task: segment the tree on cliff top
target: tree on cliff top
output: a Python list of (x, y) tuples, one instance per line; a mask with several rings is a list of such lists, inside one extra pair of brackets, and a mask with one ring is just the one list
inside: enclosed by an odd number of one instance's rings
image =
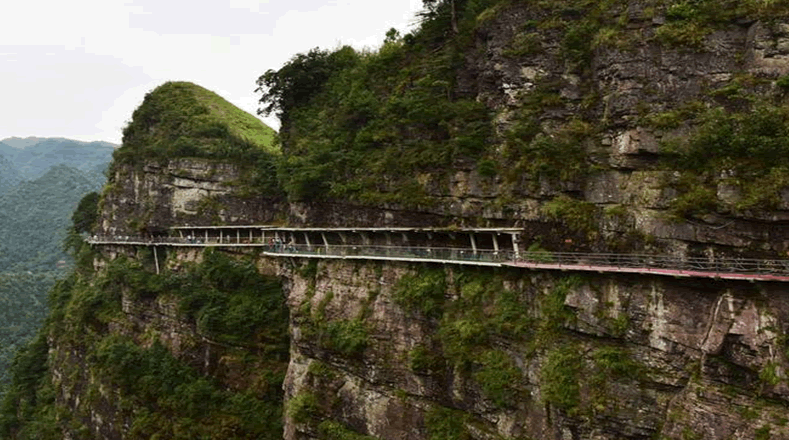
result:
[(275, 131), (253, 116), (238, 108), (213, 92), (188, 82), (167, 82), (146, 95), (142, 104), (134, 111), (131, 122), (123, 131), (123, 145), (115, 154), (115, 161), (130, 162), (139, 157), (153, 158), (172, 157), (204, 157), (248, 160), (255, 159), (262, 153), (276, 154)]

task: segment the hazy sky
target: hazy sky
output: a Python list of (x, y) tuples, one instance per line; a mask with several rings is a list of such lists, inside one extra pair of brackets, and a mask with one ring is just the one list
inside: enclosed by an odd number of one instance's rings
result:
[[(258, 107), (255, 80), (268, 69), (277, 69), (295, 54), (316, 47), (333, 48), (346, 43), (358, 48), (379, 46), (389, 28), (394, 27), (403, 33), (413, 25), (423, 0), (36, 0), (2, 1), (0, 10), (0, 139), (15, 136), (65, 137), (89, 141), (102, 140), (119, 143), (122, 130), (146, 93), (169, 79), (191, 81), (216, 92), (253, 115)], [(272, 126), (277, 121), (265, 119)]]

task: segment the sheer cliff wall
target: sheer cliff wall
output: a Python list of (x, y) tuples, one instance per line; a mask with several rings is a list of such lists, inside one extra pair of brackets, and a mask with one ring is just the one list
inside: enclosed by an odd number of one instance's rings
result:
[(291, 315), (291, 358), (285, 383), (286, 407), (285, 432), (288, 439), (332, 438), (325, 433), (335, 425), (381, 439), (470, 438), (596, 439), (701, 438), (756, 438), (769, 432), (772, 438), (789, 438), (786, 426), (787, 366), (785, 334), (789, 309), (783, 285), (692, 281), (648, 276), (593, 276), (514, 270), (469, 269), (447, 266), (341, 262), (327, 261), (287, 269)]
[[(106, 351), (117, 337), (149, 350), (159, 346), (205, 379), (225, 389), (257, 393), (259, 399), (281, 392), (285, 439), (322, 439), (364, 435), (379, 439), (493, 438), (596, 439), (706, 438), (717, 439), (788, 438), (786, 408), (789, 392), (786, 332), (789, 328), (789, 305), (783, 284), (687, 280), (653, 276), (587, 274), (401, 263), (272, 259), (245, 252), (225, 254), (234, 262), (250, 261), (259, 273), (277, 276), (290, 315), (279, 315), (290, 336), (289, 353), (277, 369), (285, 373), (282, 390), (272, 390), (268, 372), (277, 362), (266, 349), (258, 327), (239, 340), (223, 337), (209, 311), (183, 299), (184, 275), (206, 260), (202, 251), (174, 251), (159, 255), (165, 267), (161, 276), (154, 275), (150, 252), (102, 248), (93, 278), (112, 299), (90, 309), (97, 315), (79, 330), (68, 327), (74, 318), (64, 317), (50, 338), (52, 375), (59, 401), (77, 417), (82, 430), (94, 438), (137, 438), (153, 432), (136, 404), (140, 392), (108, 365), (108, 358), (123, 365), (124, 359)], [(236, 325), (250, 319), (257, 296), (253, 288)], [(250, 416), (263, 423), (279, 422), (279, 416), (261, 411)], [(119, 279), (117, 264), (131, 264), (129, 272)], [(68, 337), (75, 329), (83, 333), (78, 339)], [(222, 295), (232, 301), (233, 289)], [(209, 289), (203, 279), (196, 288)], [(72, 303), (70, 315), (81, 308)], [(229, 277), (221, 270), (217, 280)]]
[[(271, 259), (252, 252), (174, 250), (157, 254), (121, 246), (97, 248), (84, 254), (75, 277), (57, 287), (49, 341), (49, 364), (61, 429), (71, 438), (213, 437), (238, 438), (283, 434), (286, 439), (611, 439), (787, 439), (789, 305), (784, 284), (501, 269), (475, 269), (427, 264)], [(688, 24), (632, 3), (615, 14), (614, 36), (574, 61), (567, 58), (564, 26), (578, 22), (579, 11), (569, 7), (555, 23), (525, 2), (508, 2), (486, 16), (468, 40), (474, 49), (463, 53), (452, 93), (485, 105), (493, 114), (493, 140), (479, 159), (453, 158), (450, 164), (403, 171), (404, 153), (373, 177), (375, 193), (291, 201), (250, 191), (239, 166), (208, 159), (176, 159), (117, 165), (102, 198), (98, 233), (112, 235), (160, 235), (171, 226), (280, 223), (319, 226), (523, 226), (525, 246), (536, 244), (556, 251), (645, 252), (700, 256), (784, 257), (789, 247), (789, 200), (779, 154), (773, 162), (751, 162), (751, 153), (721, 158), (722, 168), (670, 168), (710, 111), (720, 107), (745, 119), (759, 103), (785, 109), (787, 93), (780, 80), (789, 74), (789, 30), (786, 23), (734, 18), (704, 35), (691, 47), (672, 44), (665, 30)], [(344, 118), (326, 118), (313, 130), (299, 130), (297, 120), (284, 125), (285, 156), (304, 158), (311, 152), (293, 150), (316, 139), (319, 147), (336, 138), (319, 131)], [(413, 201), (391, 196), (402, 190), (403, 176), (418, 190)], [(372, 171), (363, 167), (326, 177), (351, 180)], [(164, 269), (155, 276), (155, 257)], [(259, 297), (272, 308), (257, 308)], [(750, 168), (767, 174), (744, 174)]]
[(147, 161), (138, 166), (122, 165), (115, 166), (107, 187), (103, 189), (98, 229), (99, 233), (113, 236), (134, 235), (166, 235), (170, 226), (229, 224), (266, 224), (283, 220), (284, 205), (278, 196), (269, 197), (251, 191), (239, 164), (206, 159), (189, 158), (164, 161)]
[[(383, 439), (493, 438), (598, 439), (699, 438), (720, 439), (789, 438), (785, 406), (789, 403), (788, 344), (789, 310), (784, 284), (693, 280), (641, 275), (595, 275), (513, 269), (466, 268), (447, 265), (267, 258), (250, 251), (212, 251), (238, 262), (249, 261), (258, 273), (277, 278), (289, 315), (280, 317), (290, 339), (281, 395), (285, 439), (357, 438), (362, 435)], [(155, 276), (151, 251), (120, 247), (99, 247), (90, 278), (117, 302), (115, 314), (103, 319), (100, 306), (87, 334), (107, 332), (145, 347), (161, 346), (206, 379), (232, 390), (243, 390), (253, 383), (261, 396), (272, 395), (261, 375), (273, 362), (259, 344), (221, 338), (208, 319), (184, 304), (183, 277), (206, 260), (202, 250), (158, 250), (163, 275)], [(136, 438), (151, 431), (133, 427), (142, 414), (125, 404), (138, 392), (106, 372), (105, 361), (87, 339), (68, 340), (64, 332), (51, 334), (53, 379), (61, 402), (81, 417), (82, 428), (96, 438)], [(172, 178), (160, 168), (145, 168), (146, 176), (133, 177), (105, 204), (102, 218), (110, 219), (115, 201), (128, 197), (128, 206), (139, 207), (149, 195), (143, 190), (134, 195), (135, 182), (157, 182)], [(161, 198), (150, 217), (168, 225), (178, 221), (172, 202)], [(231, 209), (220, 213), (227, 218), (260, 219)], [(119, 279), (115, 263), (133, 264)], [(134, 282), (135, 272), (160, 281)], [(207, 190), (191, 202), (215, 195)], [(217, 171), (211, 179), (222, 182), (225, 178)], [(254, 416), (270, 421), (271, 413)], [(210, 164), (211, 169), (223, 170), (222, 164)]]
[[(538, 234), (553, 247), (561, 247), (564, 238), (571, 237), (575, 246), (600, 251), (626, 249), (701, 255), (708, 253), (785, 255), (789, 206), (783, 173), (785, 152), (757, 153), (767, 137), (786, 143), (786, 79), (789, 74), (789, 28), (783, 16), (765, 17), (742, 13), (744, 3), (666, 2), (644, 0), (599, 2), (437, 2), (457, 5), (467, 28), (458, 34), (450, 32), (449, 20), (438, 12), (413, 38), (395, 42), (326, 81), (326, 85), (283, 114), (283, 153), (294, 158), (281, 179), (290, 186), (305, 185), (317, 193), (293, 191), (291, 195), (309, 201), (337, 200), (384, 210), (401, 208), (461, 225), (524, 225), (533, 222), (557, 224), (556, 233)], [(377, 86), (366, 88), (363, 102), (341, 83), (361, 86), (370, 82)], [(305, 203), (299, 211), (303, 220), (326, 215)], [(490, 7), (474, 16), (468, 10), (480, 3)], [(480, 134), (474, 131), (479, 125), (491, 129)], [(785, 116), (761, 118), (775, 111)], [(317, 181), (313, 174), (328, 169)], [(353, 214), (340, 219), (355, 221)]]

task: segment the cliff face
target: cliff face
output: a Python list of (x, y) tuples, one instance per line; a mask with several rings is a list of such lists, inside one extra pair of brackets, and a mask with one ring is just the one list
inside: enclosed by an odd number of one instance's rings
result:
[[(456, 216), (538, 220), (558, 220), (545, 215), (544, 203), (562, 194), (570, 194), (597, 206), (601, 233), (609, 245), (621, 234), (640, 234), (684, 253), (719, 247), (768, 250), (782, 255), (786, 250), (786, 239), (782, 231), (789, 207), (786, 191), (777, 191), (778, 199), (767, 213), (736, 208), (746, 196), (743, 186), (744, 175), (730, 179), (732, 170), (722, 169), (711, 181), (706, 199), (695, 202), (719, 204), (717, 209), (686, 222), (670, 218), (676, 214), (676, 201), (682, 194), (681, 169), (673, 168), (665, 157), (677, 151), (671, 147), (693, 137), (699, 120), (697, 111), (721, 106), (728, 109), (747, 108), (749, 101), (773, 101), (773, 93), (784, 94), (774, 81), (789, 73), (789, 25), (742, 18), (702, 37), (694, 47), (673, 44), (664, 37), (672, 24), (670, 14), (655, 14), (648, 2), (629, 2), (625, 8), (613, 10), (622, 25), (608, 41), (596, 44), (585, 68), (561, 60), (562, 39), (568, 36), (562, 28), (531, 32), (527, 23), (541, 19), (529, 5), (512, 5), (480, 27), (474, 54), (467, 62), (469, 87), (496, 112), (495, 124), (503, 139), (503, 154), (516, 143), (508, 139), (526, 117), (536, 118), (551, 136), (561, 137), (579, 119), (588, 124), (587, 133), (578, 141), (591, 168), (571, 179), (529, 175), (528, 171), (514, 180), (503, 176), (492, 181), (480, 176), (478, 167), (452, 171), (447, 184), (428, 186), (431, 196), (447, 201), (441, 209)], [(525, 36), (535, 37), (540, 48), (522, 56), (513, 56), (513, 46)], [(534, 101), (549, 94), (554, 100), (535, 109)], [(556, 159), (571, 168), (574, 159), (569, 153)], [(709, 145), (707, 154), (713, 158), (717, 145)], [(606, 210), (616, 209), (619, 214), (606, 216)]]
[[(477, 438), (579, 438), (704, 438), (717, 439), (788, 438), (785, 407), (789, 400), (786, 332), (789, 327), (789, 307), (782, 284), (688, 280), (652, 276), (550, 273), (513, 269), (480, 269), (403, 263), (283, 260), (236, 254), (233, 259), (250, 259), (259, 272), (280, 277), (289, 313), (290, 350), (284, 382), (284, 437), (288, 439), (352, 438), (359, 434), (384, 439)], [(221, 344), (201, 332), (198, 318), (184, 312), (182, 300), (165, 290), (147, 293), (141, 286), (126, 286), (120, 299), (121, 316), (108, 321), (106, 330), (148, 347), (158, 340), (173, 356), (207, 377), (235, 390), (260, 381), (254, 372), (269, 360), (239, 361), (257, 352), (243, 345)], [(160, 195), (151, 221), (164, 226), (181, 222), (177, 192), (201, 188), (193, 203), (219, 196), (232, 200), (232, 165), (184, 160), (165, 167), (146, 167), (137, 178), (114, 180), (114, 193), (106, 198), (102, 217), (106, 229), (123, 224), (109, 215), (123, 199), (127, 206), (139, 208), (151, 194), (133, 182), (145, 182)], [(89, 410), (82, 422), (98, 438), (134, 438), (138, 432), (125, 427), (139, 414), (125, 414), (110, 402), (117, 386), (111, 382), (99, 386), (105, 403), (85, 398), (92, 382), (106, 380), (73, 375), (75, 365), (88, 372), (94, 360), (79, 354), (91, 345), (72, 346), (57, 337), (53, 338), (53, 374), (63, 403), (76, 412)], [(151, 256), (119, 248), (104, 248), (94, 266), (103, 272), (122, 256), (143, 262), (134, 270), (152, 271)], [(169, 273), (182, 273), (204, 259), (201, 250), (160, 253)], [(266, 222), (268, 218), (248, 216), (247, 205), (230, 203), (222, 215), (242, 223)], [(165, 191), (175, 168), (191, 170), (188, 184), (182, 171), (177, 190)], [(211, 176), (211, 187), (193, 176)], [(293, 205), (292, 212), (319, 208)], [(260, 204), (256, 215), (268, 212)]]
[(171, 226), (226, 224), (265, 224), (283, 219), (283, 205), (277, 195), (261, 195), (250, 191), (248, 183), (244, 180), (243, 169), (239, 164), (192, 158), (167, 161), (163, 164), (155, 161), (147, 161), (139, 167), (124, 165), (115, 167), (110, 185), (104, 191), (99, 228), (101, 234), (116, 235), (162, 234)]
[[(288, 300), (292, 315), (292, 351), (285, 388), (287, 398), (286, 439), (326, 438), (333, 423), (382, 439), (469, 438), (566, 438), (589, 439), (618, 438), (788, 438), (785, 404), (787, 400), (785, 331), (789, 304), (782, 298), (783, 285), (709, 283), (645, 277), (609, 276), (584, 277), (524, 271), (495, 271), (393, 264), (325, 262), (309, 270), (293, 270)], [(352, 336), (348, 323), (361, 322), (365, 344), (345, 346), (338, 341)], [(346, 333), (333, 333), (332, 328), (344, 328)]]
[[(789, 438), (786, 409), (789, 404), (789, 305), (783, 284), (679, 279), (646, 275), (610, 275), (341, 260), (270, 259), (252, 251), (147, 250), (107, 246), (79, 251), (79, 270), (53, 293), (53, 316), (47, 332), (49, 371), (30, 399), (52, 403), (43, 417), (59, 428), (50, 438), (112, 438), (181, 437), (321, 439), (746, 439)], [(707, 2), (456, 2), (440, 2), (435, 14), (447, 22), (426, 20), (423, 33), (385, 45), (379, 57), (355, 58), (342, 49), (326, 59), (377, 75), (419, 50), (431, 55), (368, 93), (341, 93), (347, 77), (331, 78), (283, 121), (284, 153), (277, 176), (286, 188), (269, 191), (274, 171), (252, 175), (243, 162), (214, 155), (236, 138), (188, 151), (204, 158), (159, 157), (117, 162), (103, 197), (98, 232), (109, 235), (163, 234), (172, 225), (281, 223), (320, 226), (523, 226), (524, 247), (537, 243), (550, 249), (771, 257), (787, 253), (788, 178), (783, 160), (789, 63), (789, 29), (782, 21), (728, 16), (711, 24), (692, 13)], [(441, 14), (450, 5), (475, 23), (457, 51), (453, 15)], [(179, 142), (151, 145), (131, 136), (151, 151), (178, 150)], [(130, 136), (154, 132), (142, 116)], [(490, 7), (472, 14), (461, 8), (474, 4)], [(23, 439), (30, 425), (10, 431)], [(394, 125), (375, 124), (385, 116), (394, 118)], [(154, 276), (155, 260), (165, 269)]]
[(35, 423), (26, 422), (26, 396), (22, 393), (17, 417), (24, 422), (10, 425), (12, 438), (277, 438), (282, 436), (282, 383), (288, 359), (287, 313), (279, 281), (273, 277), (273, 267), (257, 266), (249, 256), (187, 251), (167, 255), (159, 248), (158, 258), (169, 263), (164, 275), (154, 275), (151, 251), (136, 252), (128, 247), (116, 247), (94, 254), (84, 248), (82, 264), (77, 273), (56, 286), (52, 294), (52, 311), (45, 344), (49, 346), (48, 371), (43, 387), (32, 397), (32, 406), (38, 405)]
[[(289, 105), (286, 92), (276, 101), (277, 83), (264, 75), (271, 93), (263, 98), (283, 107), (283, 151), (291, 158), (282, 177), (292, 197), (308, 200), (333, 199), (381, 208), (398, 207), (445, 218), (457, 224), (556, 224), (555, 236), (572, 236), (576, 246), (602, 251), (622, 248), (696, 255), (715, 253), (784, 255), (787, 250), (783, 231), (789, 207), (783, 174), (785, 151), (758, 151), (766, 136), (786, 145), (786, 79), (789, 72), (789, 34), (783, 5), (772, 16), (753, 2), (726, 3), (715, 7), (706, 2), (613, 1), (605, 2), (442, 2), (418, 32), (386, 45), (375, 56), (349, 61), (346, 47), (325, 57), (338, 65), (336, 73), (304, 101)], [(290, 69), (309, 68), (294, 61), (278, 73), (285, 84)], [(460, 34), (450, 32), (450, 3), (456, 12)], [(361, 94), (354, 87), (375, 83)]]
[[(128, 272), (118, 266), (128, 253), (127, 248), (103, 249), (99, 272), (91, 277), (109, 299), (100, 304), (86, 303), (83, 294), (72, 293), (50, 339), (50, 368), (59, 404), (71, 415), (70, 435), (97, 438), (138, 438), (157, 433), (167, 436), (187, 428), (172, 423), (146, 419), (145, 392), (129, 381), (151, 381), (134, 373), (151, 356), (172, 356), (180, 364), (165, 364), (157, 375), (186, 364), (185, 374), (196, 374), (230, 392), (250, 392), (258, 398), (274, 399), (280, 393), (268, 372), (288, 370), (284, 377), (284, 439), (356, 438), (359, 434), (381, 439), (494, 438), (598, 439), (701, 438), (719, 439), (788, 438), (785, 409), (788, 399), (786, 330), (789, 325), (789, 307), (782, 284), (688, 280), (634, 275), (591, 275), (380, 262), (273, 260), (252, 255), (230, 255), (230, 261), (251, 261), (258, 272), (279, 275), (291, 319), (279, 314), (278, 322), (250, 319), (251, 305), (262, 300), (259, 290), (249, 289), (248, 281), (238, 281), (233, 291), (223, 294), (227, 300), (239, 296), (250, 299), (238, 311), (240, 320), (219, 326), (204, 301), (190, 297), (189, 288), (212, 289), (210, 280), (187, 281), (196, 264), (207, 267), (202, 251), (169, 252), (165, 275), (153, 276), (150, 255), (138, 254)], [(290, 338), (289, 358), (275, 357), (265, 344), (276, 343), (268, 329), (287, 324)], [(216, 425), (202, 423), (192, 433), (247, 437), (244, 424), (220, 434)], [(254, 409), (248, 416), (262, 424), (278, 425), (280, 414)], [(189, 410), (162, 405), (150, 414), (170, 414), (176, 421)], [(176, 394), (187, 402), (210, 397), (187, 394), (178, 386), (155, 391)], [(199, 409), (212, 418), (228, 413), (209, 407)], [(239, 338), (248, 319), (252, 339)], [(233, 339), (225, 335), (232, 325), (237, 334)], [(233, 278), (221, 269), (220, 278)]]
[[(654, 438), (788, 438), (785, 407), (789, 400), (786, 332), (789, 325), (789, 309), (782, 284), (685, 280), (652, 276), (552, 273), (512, 269), (472, 269), (437, 265), (373, 262), (274, 260), (252, 254), (197, 251), (157, 251), (163, 274), (155, 276), (152, 253), (121, 247), (103, 247), (55, 296), (55, 313), (49, 335), (51, 379), (63, 429), (72, 438), (140, 438), (150, 435), (176, 436), (182, 432), (244, 438), (262, 432), (255, 422), (275, 427), (284, 416), (283, 434), (286, 439), (376, 438), (391, 439), (474, 438), (549, 438), (553, 439)], [(144, 168), (142, 173), (112, 181), (101, 218), (107, 233), (134, 234), (122, 217), (135, 218), (150, 197), (157, 197), (149, 223), (162, 227), (182, 221), (176, 206), (190, 206), (176, 194), (200, 188), (192, 202), (199, 205), (206, 200), (229, 200), (226, 210), (216, 213), (244, 224), (269, 221), (262, 203), (253, 217), (245, 204), (232, 202), (232, 165), (178, 160), (177, 170), (190, 169), (189, 179), (173, 176), (173, 166)], [(249, 275), (235, 277), (231, 269), (239, 264), (269, 277), (276, 274), (284, 289), (270, 297), (287, 304), (290, 314), (262, 320), (250, 319), (263, 292)], [(245, 412), (230, 403), (186, 408), (157, 399), (175, 396), (184, 403), (210, 401), (237, 402), (231, 393), (242, 393), (252, 410)], [(270, 331), (271, 326), (286, 328), (291, 340), (288, 356), (265, 347), (287, 340)], [(229, 424), (224, 428), (206, 421), (186, 429), (189, 410)], [(189, 380), (163, 385), (150, 377), (177, 370)], [(285, 415), (251, 404), (263, 400), (281, 406)], [(139, 364), (153, 369), (137, 374)], [(177, 180), (178, 188), (162, 190)], [(121, 205), (132, 209), (119, 215)]]

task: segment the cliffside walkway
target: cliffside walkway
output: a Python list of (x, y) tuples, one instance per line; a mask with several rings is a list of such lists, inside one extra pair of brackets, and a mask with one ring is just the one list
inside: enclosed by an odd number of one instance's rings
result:
[(310, 258), (426, 262), (496, 267), (514, 267), (537, 270), (582, 271), (604, 273), (625, 273), (732, 280), (789, 282), (789, 260), (730, 258), (684, 258), (666, 255), (558, 252), (540, 251), (517, 251), (517, 244), (511, 249), (502, 249), (496, 243), (496, 249), (481, 249), (477, 247), (433, 247), (426, 245), (408, 246), (362, 244), (329, 244), (324, 235), (324, 244), (298, 244), (293, 241), (261, 237), (241, 237), (240, 234), (205, 238), (197, 238), (191, 234), (187, 237), (161, 237), (157, 238), (93, 236), (86, 240), (92, 245), (151, 246), (190, 247), (262, 248), (263, 255), (279, 258)]

